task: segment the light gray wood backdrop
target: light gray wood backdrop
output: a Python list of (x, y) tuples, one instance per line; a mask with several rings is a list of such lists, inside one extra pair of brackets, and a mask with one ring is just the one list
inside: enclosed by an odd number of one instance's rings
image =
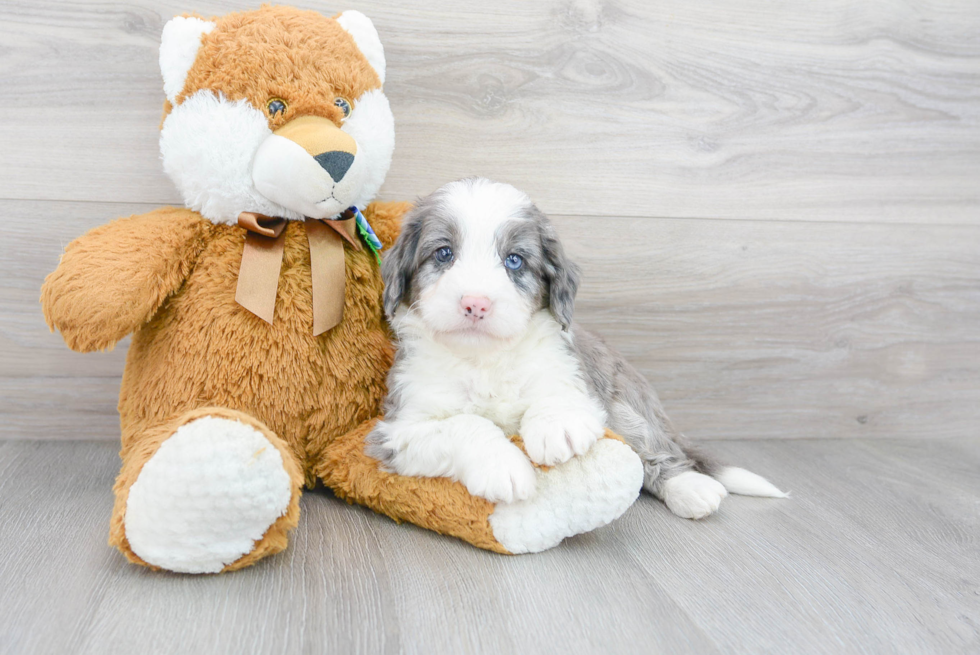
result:
[[(450, 0), (397, 4), (353, 0), (343, 3), (297, 2), (325, 13), (356, 7), (372, 17), (387, 48), (389, 94), (399, 130), (395, 156), (382, 199), (410, 199), (462, 175), (482, 174), (522, 186), (551, 215), (585, 272), (578, 317), (626, 353), (654, 381), (677, 425), (694, 438), (915, 437), (976, 436), (980, 410), (980, 5), (972, 0), (893, 2), (763, 0), (683, 2), (560, 0), (486, 2)], [(161, 27), (172, 15), (191, 10), (212, 16), (258, 4), (235, 2), (62, 2), (7, 0), (0, 6), (0, 208), (5, 219), (0, 261), (0, 436), (24, 438), (117, 438), (115, 402), (126, 344), (108, 354), (76, 355), (46, 330), (37, 302), (40, 283), (70, 239), (114, 217), (181, 201), (158, 163), (157, 133), (163, 97), (156, 59)]]

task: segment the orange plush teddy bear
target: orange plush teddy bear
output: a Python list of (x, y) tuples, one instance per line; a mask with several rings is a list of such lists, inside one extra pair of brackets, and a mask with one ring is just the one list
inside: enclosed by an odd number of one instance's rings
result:
[(167, 207), (97, 227), (68, 245), (58, 268), (45, 281), (41, 299), (47, 321), (77, 351), (105, 350), (133, 333), (121, 387), (122, 468), (116, 483), (110, 541), (133, 562), (178, 572), (216, 572), (241, 568), (286, 547), (288, 531), (298, 523), (300, 489), (320, 479), (344, 499), (503, 554), (539, 551), (617, 518), (636, 499), (643, 475), (638, 457), (617, 438), (602, 439), (589, 453), (555, 468), (539, 470), (536, 496), (524, 502), (495, 506), (448, 479), (410, 479), (385, 472), (363, 452), (364, 440), (380, 411), (393, 350), (382, 307), (378, 252), (392, 244), (409, 203), (372, 203), (389, 168), (394, 144), (393, 117), (382, 89), (385, 73), (384, 51), (371, 21), (353, 10), (328, 18), (313, 12), (269, 6), (220, 18), (176, 17), (165, 26), (159, 55), (166, 98), (160, 140), (163, 166), (184, 198), (185, 208)]

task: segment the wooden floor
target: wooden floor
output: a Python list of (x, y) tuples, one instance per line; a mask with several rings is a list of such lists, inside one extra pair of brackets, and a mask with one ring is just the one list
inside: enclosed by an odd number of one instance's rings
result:
[(316, 490), (303, 496), (301, 523), (285, 552), (244, 571), (213, 577), (156, 573), (129, 564), (105, 543), (117, 457), (113, 443), (6, 441), (0, 443), (0, 647), (2, 653), (585, 653), (980, 653), (980, 439), (935, 441), (877, 440), (724, 441), (707, 444), (728, 461), (749, 465), (793, 493), (790, 501), (730, 497), (719, 514), (699, 523), (677, 519), (651, 497), (643, 496), (617, 523), (538, 555), (507, 557), (483, 552), (455, 540), (400, 524)]

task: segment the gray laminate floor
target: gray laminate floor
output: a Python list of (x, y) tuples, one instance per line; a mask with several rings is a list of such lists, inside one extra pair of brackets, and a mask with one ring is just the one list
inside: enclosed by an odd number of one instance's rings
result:
[(715, 653), (980, 652), (980, 440), (930, 441), (714, 441), (712, 448), (731, 462), (748, 465), (794, 493), (791, 501), (729, 498), (718, 515), (702, 522), (679, 521), (645, 495), (617, 523), (537, 556), (503, 557), (351, 507), (324, 491), (305, 495), (303, 519), (287, 551), (248, 570), (228, 575), (196, 577), (156, 573), (130, 565), (105, 543), (117, 459), (115, 443), (0, 441), (0, 650), (4, 653), (366, 653), (555, 652)]

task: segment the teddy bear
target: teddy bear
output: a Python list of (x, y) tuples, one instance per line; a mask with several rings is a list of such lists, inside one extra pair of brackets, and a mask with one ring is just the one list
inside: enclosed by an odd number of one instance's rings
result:
[(643, 470), (636, 455), (611, 432), (586, 454), (553, 468), (538, 468), (536, 494), (528, 501), (494, 505), (451, 480), (402, 477), (385, 470), (364, 452), (364, 442), (381, 411), (394, 350), (383, 310), (379, 259), (396, 238), (408, 202), (374, 202), (391, 162), (394, 144), (393, 116), (383, 90), (386, 63), (382, 44), (370, 19), (354, 10), (331, 17), (287, 7), (265, 7), (210, 19), (188, 14), (171, 19), (163, 30), (159, 58), (166, 98), (159, 140), (163, 168), (176, 186), (185, 204), (119, 219), (92, 230), (70, 243), (42, 288), (41, 302), (49, 329), (59, 331), (70, 348), (80, 352), (105, 350), (132, 334), (119, 395), (122, 466), (116, 482), (109, 542), (134, 563), (176, 572), (211, 573), (239, 569), (284, 549), (298, 520), (301, 490), (320, 481), (340, 498), (499, 553), (538, 552), (616, 519), (637, 499)]

